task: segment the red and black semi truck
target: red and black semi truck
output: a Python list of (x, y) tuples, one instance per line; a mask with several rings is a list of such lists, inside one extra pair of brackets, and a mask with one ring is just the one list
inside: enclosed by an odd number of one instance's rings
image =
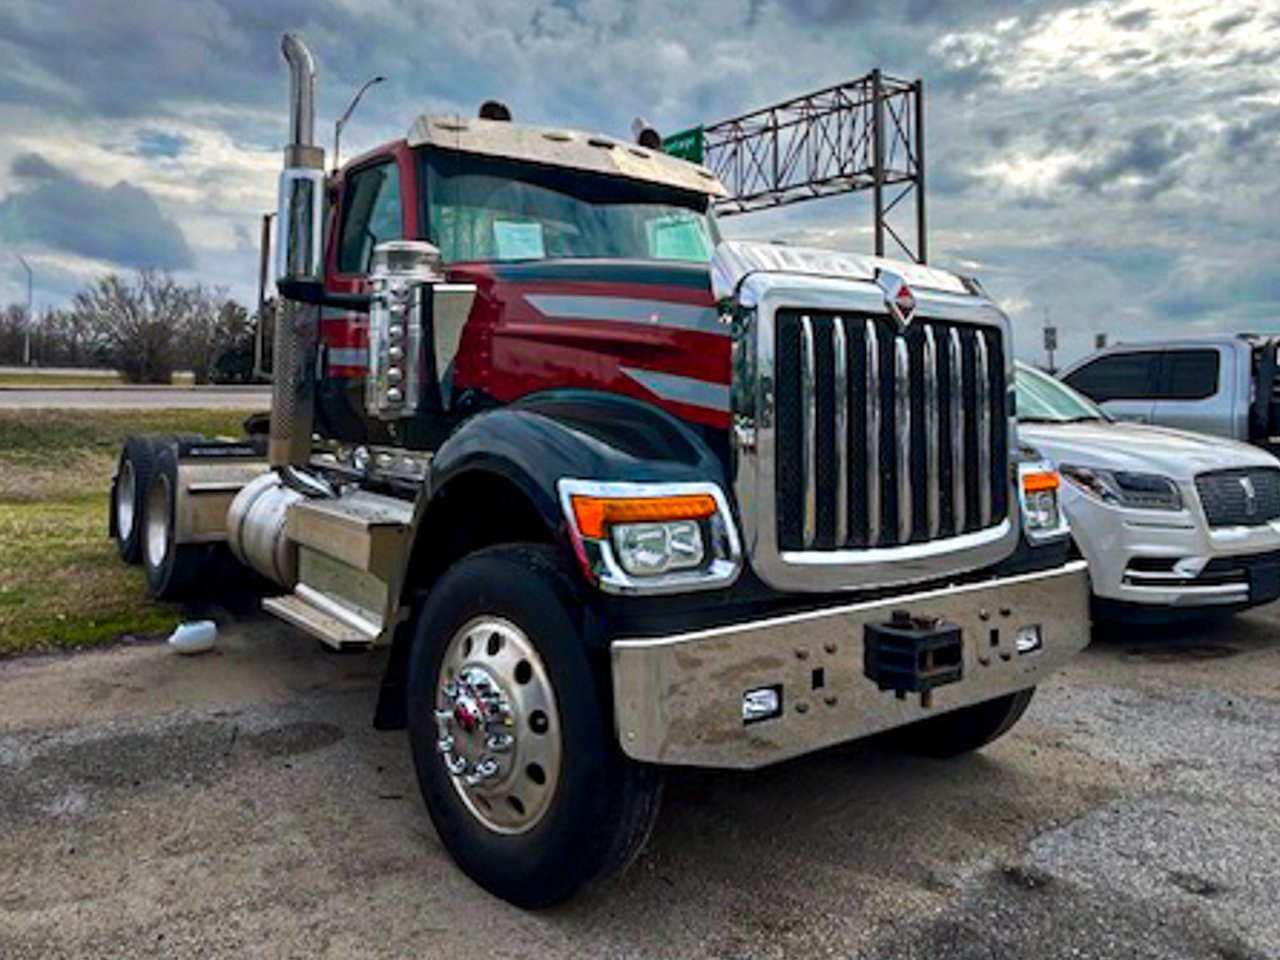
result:
[(888, 730), (904, 745), (938, 756), (973, 750), (1006, 732), (1021, 716), (1037, 684), (1088, 642), (1087, 570), (1072, 556), (1051, 470), (1022, 456), (1015, 437), (1009, 321), (973, 280), (928, 267), (851, 254), (720, 240), (711, 207), (724, 188), (708, 170), (639, 144), (598, 135), (483, 118), (423, 117), (399, 138), (329, 173), (313, 139), (315, 60), (294, 35), (282, 44), (291, 72), (291, 133), (281, 177), (269, 440), (132, 437), (122, 451), (112, 495), (112, 530), (124, 559), (143, 563), (154, 596), (211, 589), (210, 563), (224, 551), (271, 583), (263, 607), (334, 648), (389, 648), (374, 723), (407, 730), (425, 805), (444, 843), (464, 871), (492, 892), (522, 906), (544, 906), (629, 863), (653, 826), (666, 766), (753, 768)]

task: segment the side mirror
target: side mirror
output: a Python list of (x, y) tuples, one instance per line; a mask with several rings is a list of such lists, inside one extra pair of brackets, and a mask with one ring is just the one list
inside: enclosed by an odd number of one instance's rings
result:
[(282, 171), (279, 183), (277, 283), (284, 281), (321, 281), (323, 276), (323, 225), (325, 205), (325, 178), (323, 170), (303, 167), (287, 167)]

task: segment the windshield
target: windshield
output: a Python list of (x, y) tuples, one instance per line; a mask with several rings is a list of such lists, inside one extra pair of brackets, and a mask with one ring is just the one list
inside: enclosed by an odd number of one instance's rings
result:
[(1019, 362), (1016, 366), (1015, 382), (1017, 418), (1019, 422), (1034, 423), (1064, 423), (1110, 419), (1101, 409), (1088, 399), (1047, 374)]
[(681, 192), (663, 186), (585, 172), (441, 150), (423, 150), (427, 232), (447, 263), (474, 261), (508, 261), (551, 258), (603, 258), (709, 262), (718, 238), (705, 195)]

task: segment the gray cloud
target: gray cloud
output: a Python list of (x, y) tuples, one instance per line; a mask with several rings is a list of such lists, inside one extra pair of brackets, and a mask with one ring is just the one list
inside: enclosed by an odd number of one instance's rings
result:
[(1173, 185), (1175, 179), (1174, 166), (1193, 150), (1194, 139), (1185, 131), (1160, 124), (1149, 124), (1136, 129), (1131, 136), (1090, 159), (1083, 160), (1071, 167), (1064, 177), (1065, 181), (1086, 190), (1134, 190), (1140, 197), (1149, 198)]
[(33, 244), (46, 249), (88, 257), (122, 267), (156, 267), (178, 270), (192, 267), (194, 256), (179, 226), (164, 215), (149, 192), (123, 181), (109, 188), (95, 185), (56, 167), (37, 154), (23, 154), (14, 161), (12, 171), (21, 186), (0, 201), (0, 234), (14, 244)]

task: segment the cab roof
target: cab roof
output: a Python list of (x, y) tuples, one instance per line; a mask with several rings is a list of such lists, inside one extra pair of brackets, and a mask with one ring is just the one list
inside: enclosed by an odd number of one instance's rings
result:
[(414, 122), (406, 140), (411, 147), (426, 145), (480, 155), (505, 158), (620, 177), (706, 195), (716, 198), (727, 196), (727, 190), (714, 174), (705, 168), (654, 150), (606, 136), (573, 130), (518, 124), (512, 122), (450, 116), (421, 116)]

